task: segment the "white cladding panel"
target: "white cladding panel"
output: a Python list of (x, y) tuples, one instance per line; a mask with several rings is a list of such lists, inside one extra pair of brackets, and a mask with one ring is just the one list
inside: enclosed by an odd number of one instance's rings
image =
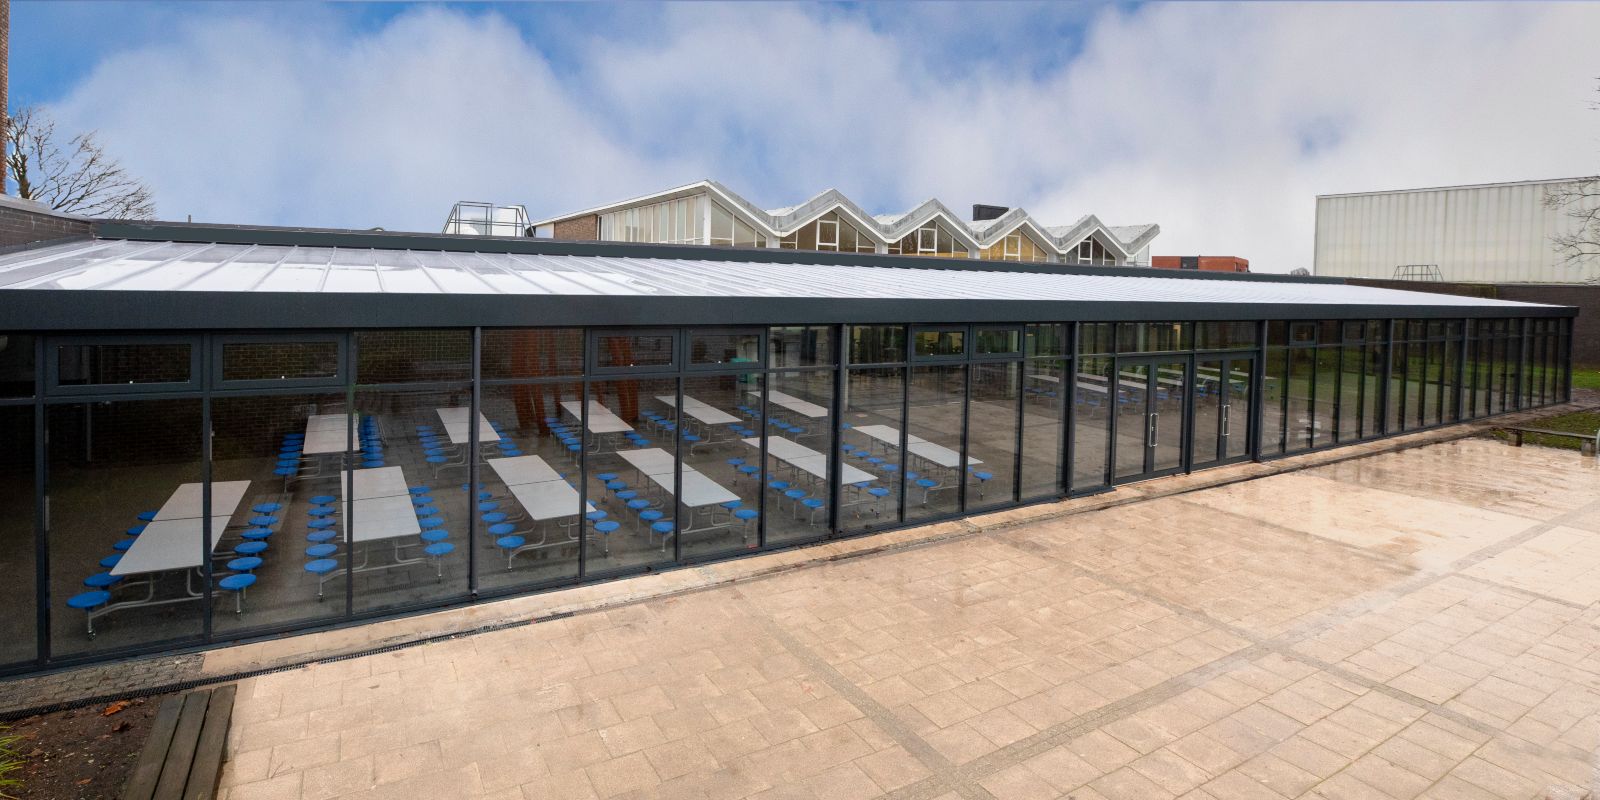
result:
[(1562, 209), (1544, 208), (1546, 187), (1563, 181), (1549, 181), (1317, 197), (1315, 275), (1390, 279), (1398, 265), (1436, 264), (1444, 281), (1499, 283), (1578, 283), (1600, 279), (1600, 258), (1580, 265), (1566, 265), (1551, 243), (1551, 237), (1576, 230), (1578, 224)]

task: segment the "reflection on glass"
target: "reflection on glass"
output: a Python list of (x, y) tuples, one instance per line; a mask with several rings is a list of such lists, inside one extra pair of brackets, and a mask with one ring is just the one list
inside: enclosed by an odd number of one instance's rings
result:
[[(766, 542), (783, 543), (818, 538), (827, 533), (827, 456), (831, 441), (832, 372), (814, 370), (771, 373), (771, 385), (766, 417), (768, 438)], [(858, 482), (876, 480), (875, 475), (846, 459), (841, 466), (846, 478)], [(755, 447), (746, 447), (744, 471), (759, 461)], [(859, 489), (848, 485), (841, 491), (847, 502)], [(790, 495), (797, 489), (805, 495)], [(748, 427), (758, 427), (753, 421)]]
[(669, 334), (655, 335), (600, 335), (595, 338), (595, 360), (598, 367), (608, 369), (635, 367), (656, 367), (673, 365), (675, 337)]
[[(56, 655), (81, 654), (199, 636), (202, 630), (203, 564), (208, 557), (226, 557), (225, 536), (212, 536), (217, 548), (206, 552), (201, 477), (201, 403), (200, 399), (54, 405), (47, 409), (50, 588), (52, 652)], [(213, 529), (222, 528), (251, 488), (212, 500)]]
[[(678, 443), (688, 448), (702, 441), (688, 429), (682, 429), (676, 403), (677, 379), (620, 378), (591, 384), (587, 408), (587, 428), (583, 436), (587, 457), (585, 475), (587, 494), (596, 510), (585, 512), (587, 572), (591, 574), (637, 568), (674, 560), (679, 522), (674, 497)], [(567, 402), (563, 404), (563, 423), (572, 428), (583, 429), (581, 403)]]
[(355, 335), (357, 368), (355, 380), (364, 384), (406, 382), (469, 380), (471, 375), (471, 333), (464, 330), (437, 330), (417, 329), (358, 331)]
[(760, 349), (760, 337), (759, 333), (747, 332), (689, 331), (689, 362), (698, 365), (717, 365), (739, 363), (759, 364), (761, 356)]
[(1311, 352), (1316, 372), (1315, 401), (1313, 410), (1312, 447), (1321, 447), (1332, 443), (1335, 433), (1336, 407), (1340, 399), (1339, 370), (1339, 345), (1318, 347)]
[(478, 515), (476, 541), (479, 586), (489, 590), (538, 585), (577, 577), (580, 554), (580, 496), (578, 491), (584, 436), (567, 408), (580, 409), (581, 383), (575, 382), (487, 386), (482, 389), (482, 414), (493, 427), (493, 436), (482, 436), (479, 480), (483, 485), (474, 511)]
[(914, 332), (915, 356), (922, 357), (958, 356), (965, 352), (965, 332), (961, 330), (924, 330)]
[(357, 441), (360, 453), (352, 457), (354, 472), (343, 510), (335, 508), (338, 552), (332, 557), (341, 568), (316, 576), (326, 592), (343, 590), (342, 572), (348, 563), (353, 580), (354, 609), (359, 612), (431, 603), (462, 596), (468, 590), (467, 555), (469, 517), (495, 498), (482, 496), (487, 489), (468, 490), (469, 441), (476, 423), (479, 439), (492, 447), (499, 438), (500, 420), (470, 415), (471, 392), (465, 385), (448, 389), (369, 391), (356, 393)]
[(772, 368), (832, 365), (835, 358), (830, 326), (789, 326), (770, 328), (768, 335), (769, 364)]
[(850, 344), (850, 364), (891, 363), (905, 361), (906, 355), (905, 327), (901, 326), (849, 326)]
[[(342, 569), (344, 548), (338, 523), (345, 511), (341, 475), (350, 434), (344, 394), (218, 397), (212, 401), (213, 505), (218, 506), (226, 485), (247, 482), (244, 499), (231, 508), (216, 507), (213, 513), (229, 512), (213, 561), (217, 583), (249, 583), (227, 602), (213, 604), (213, 628), (219, 632), (314, 621), (343, 616), (346, 595), (341, 581), (333, 593), (319, 597), (319, 588), (335, 588), (317, 579)], [(362, 445), (362, 457), (382, 452)]]
[(1286, 452), (1298, 452), (1312, 447), (1314, 431), (1318, 428), (1313, 404), (1313, 394), (1316, 390), (1317, 377), (1316, 364), (1316, 350), (1313, 346), (1289, 349), (1289, 366), (1286, 444)]
[[(907, 489), (906, 521), (950, 515), (960, 510), (959, 488), (968, 475), (960, 460), (962, 431), (962, 410), (966, 394), (964, 365), (918, 367), (913, 369), (909, 391), (905, 477)], [(970, 456), (965, 467), (989, 469), (990, 465)]]
[(1262, 417), (1261, 452), (1263, 456), (1282, 454), (1285, 447), (1285, 412), (1286, 390), (1289, 384), (1287, 372), (1287, 349), (1282, 347), (1267, 347), (1265, 353), (1262, 404)]
[[(680, 428), (682, 458), (678, 509), (680, 558), (689, 559), (758, 547), (761, 515), (760, 408), (762, 377), (758, 372), (685, 378)], [(784, 514), (826, 526), (826, 489), (820, 478), (803, 486), (797, 478), (784, 495), (767, 495), (767, 520)], [(798, 444), (827, 438), (827, 430), (770, 407), (766, 420), (769, 436)], [(654, 398), (669, 409), (677, 403), (670, 395)], [(804, 495), (792, 495), (788, 491), (802, 491)]]
[(583, 371), (584, 338), (582, 329), (485, 329), (482, 334), (480, 372), (484, 379), (538, 378), (581, 375)]
[(841, 469), (840, 526), (842, 531), (859, 531), (894, 525), (899, 521), (900, 482), (904, 467), (900, 453), (900, 430), (905, 387), (902, 368), (853, 369), (847, 373), (842, 407), (840, 461), (855, 471)]
[(33, 336), (13, 334), (0, 334), (0, 397), (9, 398), (22, 398), (34, 396), (35, 388), (35, 340)]
[(1014, 497), (1018, 425), (1018, 400), (1020, 391), (1021, 367), (1020, 362), (976, 364), (972, 366), (972, 386), (969, 411), (968, 454), (971, 462), (966, 469), (967, 490), (966, 503), (968, 509), (1011, 503)]
[(187, 343), (151, 343), (145, 344), (105, 343), (101, 344), (61, 345), (56, 346), (57, 382), (63, 386), (183, 383), (191, 380), (191, 345)]
[(1063, 359), (1037, 358), (1024, 362), (1023, 390), (1024, 396), (1022, 446), (1022, 472), (1019, 480), (1022, 500), (1057, 495), (1062, 489), (1062, 422), (1066, 397), (1070, 395), (1068, 368), (1070, 362)]
[(1154, 409), (1147, 392), (1153, 370), (1150, 364), (1124, 364), (1120, 366), (1111, 390), (1116, 396), (1117, 419), (1114, 460), (1115, 475), (1118, 479), (1134, 477), (1148, 471), (1149, 452), (1154, 445)]
[(1080, 357), (1074, 395), (1075, 415), (1072, 446), (1073, 469), (1071, 489), (1075, 491), (1097, 488), (1106, 485), (1110, 443), (1110, 425), (1116, 410), (1116, 404), (1108, 389), (1113, 363), (1109, 357)]
[(35, 656), (35, 593), (34, 494), (34, 415), (32, 406), (0, 406), (0, 440), (8, 444), (0, 450), (0, 573), (7, 577), (0, 585), (0, 604), (7, 612), (0, 620), (0, 665), (32, 660)]
[(260, 381), (329, 378), (337, 375), (339, 366), (339, 343), (331, 340), (317, 341), (253, 341), (227, 342), (222, 345), (222, 380), (227, 381)]

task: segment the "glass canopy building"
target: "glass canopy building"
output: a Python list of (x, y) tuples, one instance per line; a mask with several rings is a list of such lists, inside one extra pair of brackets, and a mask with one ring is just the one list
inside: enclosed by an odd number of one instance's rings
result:
[(1164, 475), (1342, 445), (1566, 400), (1572, 308), (1347, 286), (1337, 280), (912, 258), (892, 255), (162, 224), (98, 224), (93, 236), (0, 254), (0, 562), (4, 567), (0, 662), (12, 672), (328, 626), (644, 572), (1086, 493)]

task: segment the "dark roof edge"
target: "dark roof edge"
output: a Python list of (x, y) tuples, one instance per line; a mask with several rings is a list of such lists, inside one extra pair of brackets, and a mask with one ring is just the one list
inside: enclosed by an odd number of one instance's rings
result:
[(1305, 283), (1344, 284), (1344, 278), (1253, 273), (1232, 273), (1164, 270), (1151, 267), (1108, 267), (987, 261), (878, 254), (835, 253), (764, 248), (565, 240), (336, 229), (103, 220), (93, 223), (98, 238), (236, 244), (291, 245), (322, 247), (430, 250), (466, 252), (680, 259), (766, 263), (808, 264), (1044, 274), (1087, 275)]

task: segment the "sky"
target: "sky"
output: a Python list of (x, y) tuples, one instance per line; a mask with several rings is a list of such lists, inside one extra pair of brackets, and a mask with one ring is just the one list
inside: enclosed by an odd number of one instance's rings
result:
[(437, 231), (457, 199), (524, 204), (535, 219), (713, 177), (763, 207), (788, 206), (835, 187), (875, 213), (896, 213), (932, 196), (959, 210), (981, 202), (1023, 208), (1047, 224), (1068, 224), (1091, 212), (1109, 225), (1159, 223), (1154, 254), (1242, 255), (1259, 272), (1311, 267), (1317, 194), (1600, 174), (1600, 3), (1037, 4), (1015, 3), (465, 5), (45, 2), (16, 0), (11, 15), (11, 104), (45, 106), (63, 131), (97, 131), (104, 145), (154, 191), (160, 218), (210, 222)]

